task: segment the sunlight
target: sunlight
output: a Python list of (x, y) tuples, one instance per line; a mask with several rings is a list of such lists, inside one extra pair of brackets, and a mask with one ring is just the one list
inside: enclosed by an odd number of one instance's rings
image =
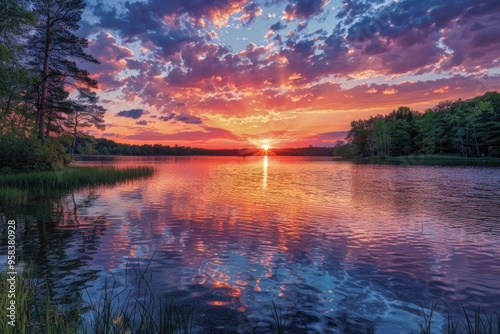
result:
[(263, 189), (266, 189), (267, 187), (267, 178), (268, 160), (268, 155), (264, 156), (263, 165), (263, 178), (262, 185)]
[(268, 144), (266, 144), (262, 146), (262, 148), (264, 151), (268, 151), (270, 148)]

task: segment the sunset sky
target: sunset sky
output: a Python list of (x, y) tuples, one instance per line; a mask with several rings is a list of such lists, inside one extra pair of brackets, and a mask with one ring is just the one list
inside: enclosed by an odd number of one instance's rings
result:
[(78, 36), (90, 38), (90, 46), (87, 51), (100, 61), (100, 65), (82, 64), (99, 83), (99, 96), (106, 109), (106, 131), (93, 134), (120, 142), (135, 144), (174, 144), (210, 148), (238, 148), (267, 145), (272, 147), (333, 146), (336, 141), (344, 138), (352, 120), (388, 113), (400, 106), (408, 106), (423, 111), (441, 101), (470, 98), (488, 91), (500, 90), (500, 0), (452, 0), (436, 1), (414, 0), (348, 0), (344, 1), (310, 0), (155, 0), (142, 1), (88, 0)]

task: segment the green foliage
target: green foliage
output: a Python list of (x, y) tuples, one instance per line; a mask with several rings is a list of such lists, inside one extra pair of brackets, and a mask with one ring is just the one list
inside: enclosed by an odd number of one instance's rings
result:
[(333, 149), (332, 153), (334, 156), (338, 156), (342, 157), (347, 158), (353, 157), (357, 155), (357, 151), (355, 146), (351, 143), (346, 143), (343, 141), (337, 141), (337, 142)]
[(84, 52), (89, 43), (87, 39), (78, 37), (74, 33), (78, 28), (85, 5), (84, 0), (71, 0), (65, 1), (48, 0), (34, 3), (34, 10), (37, 20), (35, 27), (35, 33), (31, 37), (30, 42), (32, 46), (30, 53), (32, 59), (30, 63), (34, 73), (39, 73), (41, 84), (39, 88), (40, 96), (37, 103), (38, 133), (39, 138), (43, 140), (45, 136), (53, 132), (57, 133), (62, 130), (62, 122), (67, 119), (70, 114), (85, 109), (82, 100), (69, 100), (67, 86), (69, 85), (77, 90), (81, 96), (91, 96), (90, 89), (97, 88), (97, 81), (91, 78), (86, 70), (80, 69), (77, 65), (76, 60), (97, 64), (99, 63), (95, 58)]
[(108, 185), (112, 185), (130, 180), (151, 176), (155, 169), (148, 167), (133, 167), (127, 168), (105, 167), (69, 167), (62, 170), (56, 171), (37, 172), (6, 175), (0, 175), (0, 204), (21, 205), (25, 205), (31, 200), (56, 198), (64, 195), (73, 190), (91, 186)]
[(460, 100), (443, 102), (421, 114), (406, 107), (401, 107), (386, 116), (371, 117), (366, 120), (353, 121), (347, 138), (351, 144), (356, 146), (358, 153), (367, 156), (377, 156), (382, 157), (415, 154), (456, 154), (466, 157), (500, 157), (500, 94), (496, 92), (489, 92), (481, 96), (465, 101)]
[(16, 290), (15, 294), (16, 316), (15, 327), (9, 325), (8, 321), (10, 321), (5, 312), (11, 300), (6, 293), (2, 293), (9, 290), (7, 278), (11, 276), (4, 272), (0, 272), (0, 302), (1, 310), (0, 315), (0, 332), (5, 334), (16, 333), (45, 333), (50, 334), (69, 333), (78, 333), (78, 327), (80, 322), (80, 318), (78, 312), (73, 312), (69, 314), (64, 314), (57, 311), (56, 307), (51, 300), (44, 296), (40, 288), (31, 277), (31, 271), (29, 268), (16, 276)]
[(49, 138), (43, 145), (39, 140), (33, 136), (26, 137), (16, 135), (12, 133), (0, 134), (0, 146), (3, 150), (0, 150), (0, 170), (7, 171), (22, 172), (56, 170), (62, 168), (68, 161), (65, 153), (65, 149), (58, 138)]
[[(138, 269), (138, 279), (145, 288), (140, 290), (139, 295), (132, 294), (128, 287), (118, 289), (114, 283), (110, 288), (106, 285), (98, 299), (90, 298), (91, 302), (85, 311), (80, 308), (64, 313), (60, 311), (60, 307), (50, 296), (49, 286), (35, 283), (42, 281), (33, 279), (30, 268), (19, 273), (16, 278), (16, 326), (14, 327), (8, 324), (9, 319), (5, 313), (11, 301), (7, 293), (0, 293), (0, 333), (21, 333), (74, 334), (81, 333), (114, 334), (139, 333), (186, 334), (193, 332), (193, 319), (191, 310), (179, 307), (170, 299), (156, 297), (151, 287), (151, 283), (146, 276), (147, 266), (144, 270)], [(5, 272), (0, 272), (0, 292), (9, 291), (9, 283), (6, 279), (10, 276)], [(83, 321), (83, 316), (86, 312), (94, 318), (90, 321)]]
[(11, 60), (15, 58), (17, 53), (21, 47), (18, 36), (24, 34), (26, 26), (34, 24), (34, 14), (28, 10), (28, 2), (23, 0), (0, 0), (0, 62), (7, 60)]
[[(91, 78), (86, 70), (78, 68), (76, 61), (84, 61), (98, 64), (97, 60), (84, 52), (88, 45), (88, 40), (72, 34), (79, 28), (79, 22), (86, 3), (82, 0), (55, 1), (0, 0), (0, 174), (19, 172), (54, 170), (60, 168), (69, 161), (64, 152), (67, 147), (64, 136), (70, 134), (75, 142), (77, 138), (87, 135), (82, 131), (92, 126), (104, 130), (104, 108), (98, 105), (99, 99), (91, 89), (97, 88), (97, 81)], [(77, 99), (71, 99), (68, 86), (80, 93)], [(34, 137), (35, 132), (41, 142)]]

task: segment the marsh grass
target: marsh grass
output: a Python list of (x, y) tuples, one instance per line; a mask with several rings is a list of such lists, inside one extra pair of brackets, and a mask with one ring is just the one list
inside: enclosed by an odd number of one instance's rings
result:
[[(114, 277), (108, 285), (107, 280), (101, 295), (96, 299), (88, 295), (89, 300), (97, 300), (84, 309), (79, 308), (66, 313), (58, 311), (62, 308), (49, 297), (47, 286), (38, 284), (31, 276), (30, 266), (17, 276), (16, 287), (16, 327), (9, 326), (6, 310), (10, 302), (7, 292), (9, 288), (7, 272), (0, 272), (0, 333), (11, 334), (17, 333), (76, 334), (136, 334), (140, 333), (155, 334), (188, 334), (193, 332), (194, 313), (191, 309), (179, 307), (173, 299), (157, 297), (150, 285), (152, 277), (148, 262), (144, 269), (136, 265), (137, 293), (133, 293), (127, 286), (119, 288)], [(469, 312), (462, 304), (463, 316), (456, 320), (449, 313), (446, 334), (500, 334), (500, 314), (487, 314), (484, 309), (478, 307)], [(282, 334), (286, 333), (288, 315), (272, 300), (272, 310), (275, 333)], [(441, 333), (441, 330), (432, 330), (432, 319), (438, 304), (433, 303), (428, 312), (422, 307), (423, 321), (419, 323), (420, 334)]]
[(153, 167), (125, 167), (127, 168), (105, 167), (100, 166), (98, 167), (68, 167), (57, 171), (35, 172), (5, 175), (0, 175), (0, 204), (9, 205), (26, 205), (32, 200), (58, 198), (65, 195), (71, 191), (83, 188), (105, 185), (112, 185), (150, 176), (154, 173)]
[[(500, 334), (500, 314), (497, 313), (493, 314), (488, 314), (482, 307), (473, 308), (472, 312), (468, 311), (462, 304), (462, 318), (454, 319), (452, 314), (448, 312), (447, 325), (447, 334)], [(431, 329), (431, 322), (433, 314), (437, 304), (433, 303), (430, 309), (430, 313), (426, 315), (422, 307), (424, 320), (423, 323), (419, 323), (421, 334), (429, 334), (434, 333)], [(435, 333), (439, 333), (437, 330)]]
[(98, 303), (90, 305), (92, 321), (84, 326), (87, 333), (93, 333), (97, 334), (104, 333), (120, 334), (141, 333), (184, 334), (190, 334), (193, 329), (193, 319), (191, 310), (177, 306), (173, 299), (156, 297), (150, 283), (152, 279), (151, 272), (148, 270), (152, 257), (143, 269), (137, 263), (135, 275), (138, 281), (137, 286), (138, 293), (134, 294), (126, 287), (118, 289), (114, 278), (110, 285), (106, 282)]
[(437, 305), (434, 301), (430, 308), (429, 314), (426, 314), (424, 308), (421, 304), (422, 313), (424, 318), (423, 323), (419, 323), (420, 331), (421, 334), (430, 334), (431, 332), (432, 317), (434, 312)]
[(273, 299), (272, 301), (273, 309), (273, 316), (274, 324), (276, 328), (278, 334), (284, 334), (286, 329), (287, 315), (287, 314), (282, 312), (282, 310), (281, 306), (276, 306), (276, 305)]
[(57, 305), (48, 292), (50, 288), (46, 285), (37, 285), (37, 280), (31, 278), (31, 268), (17, 274), (15, 298), (16, 304), (16, 320), (15, 327), (9, 325), (9, 319), (6, 312), (10, 299), (6, 293), (9, 289), (8, 276), (5, 271), (0, 273), (0, 286), (2, 293), (0, 293), (0, 333), (5, 334), (17, 333), (76, 334), (135, 334), (139, 333), (152, 334), (188, 334), (193, 332), (193, 318), (191, 310), (177, 306), (173, 300), (168, 298), (157, 298), (151, 287), (150, 280), (146, 275), (148, 264), (144, 270), (137, 266), (138, 293), (134, 293), (126, 286), (119, 289), (114, 278), (110, 283), (106, 280), (103, 291), (98, 298), (92, 298), (86, 290), (91, 304), (84, 309), (78, 308), (66, 313), (60, 311), (62, 305)]
[(56, 307), (48, 297), (44, 297), (39, 293), (40, 289), (31, 277), (31, 271), (28, 267), (23, 273), (19, 273), (16, 277), (15, 306), (15, 326), (10, 325), (11, 318), (9, 318), (6, 310), (11, 300), (6, 292), (9, 291), (9, 284), (6, 279), (11, 276), (4, 272), (0, 272), (0, 289), (2, 292), (0, 295), (0, 332), (5, 334), (16, 333), (45, 333), (49, 334), (64, 333), (78, 333), (79, 319), (79, 315), (77, 311), (66, 314), (58, 312)]

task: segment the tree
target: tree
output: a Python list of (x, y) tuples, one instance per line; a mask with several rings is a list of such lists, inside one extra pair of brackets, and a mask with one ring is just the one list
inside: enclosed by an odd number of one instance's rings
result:
[(33, 13), (29, 11), (27, 1), (21, 0), (0, 0), (0, 62), (8, 60), (12, 60), (16, 58), (16, 54), (22, 49), (22, 42), (24, 33), (26, 32), (27, 26), (34, 24), (34, 17)]
[(69, 129), (71, 134), (73, 137), (73, 142), (71, 148), (70, 156), (73, 157), (76, 143), (78, 137), (87, 135), (82, 130), (94, 126), (100, 130), (105, 130), (104, 120), (104, 116), (106, 109), (101, 106), (97, 105), (99, 99), (94, 92), (82, 92), (79, 96), (77, 101), (74, 102), (73, 113), (69, 115), (64, 124)]
[(26, 112), (31, 106), (29, 104), (29, 92), (33, 84), (33, 77), (22, 62), (24, 58), (24, 44), (29, 29), (34, 23), (34, 14), (28, 10), (28, 2), (21, 0), (0, 0), (0, 123), (3, 132), (11, 131), (19, 129), (24, 129), (27, 121)]
[(78, 22), (85, 7), (84, 0), (36, 0), (34, 5), (37, 22), (34, 34), (30, 42), (32, 46), (32, 67), (40, 75), (40, 83), (39, 96), (37, 102), (37, 115), (38, 137), (43, 141), (47, 131), (47, 123), (55, 120), (64, 109), (58, 109), (67, 97), (62, 96), (60, 89), (64, 91), (68, 85), (72, 86), (79, 92), (97, 87), (97, 81), (90, 78), (87, 71), (77, 67), (76, 60), (98, 64), (97, 60), (90, 55), (85, 53), (84, 49), (88, 47), (88, 40), (77, 36), (72, 33), (79, 28)]
[(391, 138), (389, 134), (389, 127), (387, 123), (381, 117), (374, 122), (372, 134), (374, 142), (374, 148), (378, 156), (384, 157), (390, 155), (391, 147)]
[(438, 140), (439, 140), (437, 125), (437, 122), (436, 122), (438, 114), (431, 109), (426, 112), (419, 118), (417, 122), (418, 133), (418, 138), (420, 149), (424, 154), (432, 154), (436, 152)]
[(347, 136), (348, 141), (354, 145), (358, 154), (366, 154), (368, 147), (368, 136), (370, 131), (367, 127), (367, 121), (363, 120), (356, 121), (351, 121), (351, 128), (348, 133)]

